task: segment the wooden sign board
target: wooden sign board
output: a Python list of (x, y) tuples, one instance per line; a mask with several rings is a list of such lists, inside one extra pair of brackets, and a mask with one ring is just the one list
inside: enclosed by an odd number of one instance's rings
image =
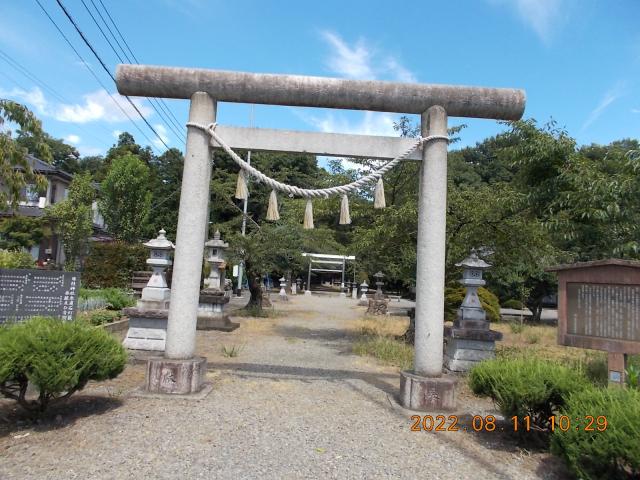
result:
[[(558, 274), (558, 344), (569, 346), (607, 351), (610, 355), (610, 381), (612, 372), (615, 382), (620, 372), (620, 382), (624, 375), (624, 367), (620, 367), (620, 363), (624, 364), (624, 354), (640, 354), (640, 261), (611, 259), (563, 265), (547, 269)], [(611, 362), (617, 363), (616, 370), (611, 370)]]

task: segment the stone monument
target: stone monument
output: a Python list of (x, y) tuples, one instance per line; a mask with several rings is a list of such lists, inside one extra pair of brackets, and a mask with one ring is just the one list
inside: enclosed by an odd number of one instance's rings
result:
[(205, 243), (206, 259), (210, 266), (210, 272), (208, 277), (204, 279), (205, 288), (200, 292), (198, 313), (197, 320), (197, 328), (201, 330), (213, 330), (232, 331), (239, 327), (239, 324), (230, 321), (228, 316), (224, 311), (225, 305), (230, 301), (230, 297), (228, 287), (225, 276), (226, 262), (224, 251), (230, 246), (221, 239), (220, 232), (216, 230), (213, 238)]
[(458, 311), (453, 327), (445, 327), (445, 339), (444, 364), (449, 370), (459, 372), (467, 371), (482, 360), (495, 358), (495, 341), (502, 339), (502, 333), (490, 330), (488, 320), (477, 293), (478, 288), (487, 284), (482, 278), (483, 272), (491, 266), (477, 256), (474, 248), (469, 257), (455, 265), (463, 268), (462, 279), (458, 281), (466, 288), (466, 295)]
[(174, 244), (165, 237), (166, 231), (161, 229), (157, 237), (143, 244), (150, 250), (150, 257), (145, 262), (152, 267), (153, 272), (146, 286), (142, 291), (141, 299), (137, 301), (136, 307), (126, 308), (122, 311), (129, 319), (129, 328), (123, 344), (127, 348), (137, 350), (164, 351), (165, 347), (168, 313), (170, 298), (170, 290), (167, 285), (165, 273), (167, 268), (172, 265), (170, 255), (174, 248)]

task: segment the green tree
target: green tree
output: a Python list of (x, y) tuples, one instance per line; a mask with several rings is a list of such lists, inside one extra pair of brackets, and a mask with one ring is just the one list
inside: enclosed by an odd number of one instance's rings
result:
[(17, 140), (18, 144), (25, 148), (34, 156), (38, 156), (39, 143), (43, 141), (48, 145), (51, 152), (52, 160), (52, 164), (57, 168), (69, 173), (73, 174), (79, 171), (79, 164), (78, 160), (80, 155), (76, 148), (67, 144), (61, 139), (56, 139), (43, 132), (43, 139), (35, 139), (33, 136), (21, 131), (18, 135)]
[[(51, 150), (45, 141), (45, 134), (41, 123), (30, 110), (23, 105), (6, 99), (0, 99), (0, 177), (4, 188), (0, 188), (0, 211), (5, 211), (9, 207), (15, 208), (19, 201), (23, 190), (28, 183), (34, 183), (41, 189), (46, 188), (46, 182), (44, 178), (34, 172), (26, 157), (28, 151), (13, 138), (12, 131), (8, 128), (13, 124), (17, 125), (20, 136), (33, 138), (35, 154), (42, 160), (48, 163), (52, 159)], [(5, 126), (8, 121), (9, 125)]]
[(83, 260), (87, 253), (89, 240), (93, 230), (92, 218), (93, 218), (92, 206), (95, 196), (95, 192), (90, 174), (76, 174), (70, 185), (67, 199), (57, 203), (48, 208), (47, 216), (51, 219), (55, 230), (62, 236), (64, 253), (66, 258), (65, 269), (70, 270), (82, 268)]
[(177, 227), (177, 223), (179, 207), (182, 174), (184, 163), (184, 155), (177, 149), (173, 148), (168, 150), (154, 160), (151, 167), (153, 203), (151, 207), (152, 214), (151, 219), (153, 232), (158, 232), (162, 227), (166, 230), (169, 238), (175, 238)]
[(28, 249), (35, 245), (39, 244), (42, 239), (50, 234), (49, 229), (40, 217), (13, 216), (5, 219), (0, 222), (0, 248), (5, 249), (18, 249), (23, 248)]
[(148, 218), (151, 205), (152, 195), (149, 188), (150, 180), (150, 171), (148, 166), (136, 156), (131, 154), (127, 154), (113, 160), (107, 176), (101, 185), (101, 196), (99, 200), (99, 207), (105, 221), (107, 229), (115, 238), (128, 242), (138, 241), (144, 233), (148, 233)]

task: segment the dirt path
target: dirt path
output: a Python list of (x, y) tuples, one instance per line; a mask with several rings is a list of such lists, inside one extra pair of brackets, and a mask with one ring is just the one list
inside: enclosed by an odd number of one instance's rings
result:
[[(363, 310), (353, 300), (327, 296), (297, 297), (287, 304), (275, 304), (282, 313), (277, 319), (239, 319), (241, 328), (232, 333), (199, 332), (198, 351), (209, 358), (209, 380), (215, 384), (212, 393), (201, 401), (134, 398), (128, 393), (143, 381), (143, 364), (130, 365), (117, 380), (90, 387), (53, 413), (52, 419), (39, 425), (19, 424), (12, 403), (0, 402), (0, 479), (77, 478), (156, 478), (165, 479), (216, 478), (444, 478), (458, 479), (487, 478), (562, 478), (559, 463), (547, 454), (530, 454), (507, 444), (503, 434), (456, 432), (410, 432), (410, 415), (393, 406), (388, 397), (399, 392), (398, 369), (379, 365), (373, 360), (350, 354), (354, 320), (362, 316)], [(460, 414), (496, 414), (488, 403), (474, 399), (462, 388), (458, 397)], [(232, 358), (222, 356), (221, 346), (242, 345), (239, 356)]]

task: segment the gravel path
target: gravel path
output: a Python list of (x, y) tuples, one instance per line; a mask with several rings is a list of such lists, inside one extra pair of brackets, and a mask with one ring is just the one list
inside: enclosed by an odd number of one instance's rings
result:
[[(294, 478), (440, 478), (444, 479), (507, 478), (564, 478), (558, 461), (546, 454), (532, 454), (508, 445), (502, 434), (474, 434), (467, 432), (410, 432), (410, 414), (401, 410), (388, 398), (399, 390), (398, 370), (352, 354), (350, 324), (364, 313), (352, 300), (327, 296), (298, 296), (286, 304), (276, 303), (276, 309), (285, 311), (279, 318), (239, 319), (241, 327), (233, 333), (199, 332), (198, 351), (209, 358), (209, 379), (215, 387), (203, 401), (136, 398), (129, 393), (143, 381), (144, 367), (141, 363), (130, 365), (118, 380), (91, 386), (52, 414), (52, 419), (35, 426), (21, 422), (11, 402), (0, 401), (0, 479), (146, 478), (171, 479), (212, 478), (230, 479), (243, 478), (285, 479)], [(459, 397), (459, 413), (485, 415), (494, 412), (489, 404), (469, 396), (462, 387)], [(221, 346), (243, 345), (239, 357), (227, 358), (221, 355)]]

